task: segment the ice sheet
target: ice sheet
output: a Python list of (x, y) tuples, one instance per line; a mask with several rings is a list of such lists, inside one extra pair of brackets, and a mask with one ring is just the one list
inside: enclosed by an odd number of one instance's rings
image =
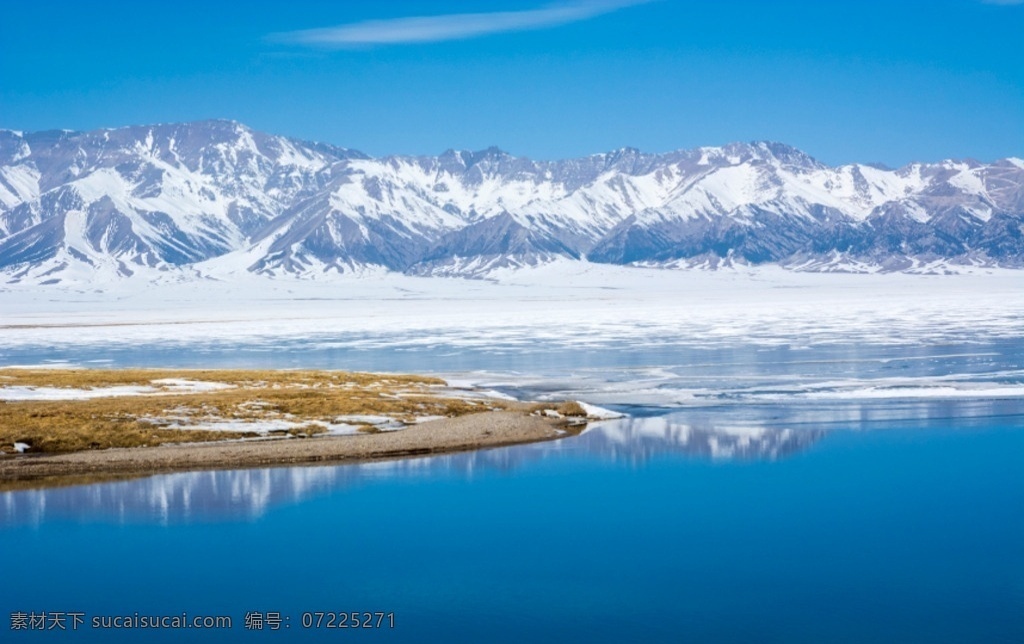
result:
[(964, 336), (1010, 337), (1024, 333), (1024, 273), (1013, 271), (980, 271), (976, 274), (935, 276), (897, 274), (859, 275), (797, 273), (771, 268), (713, 272), (664, 270), (558, 263), (540, 268), (499, 273), (495, 281), (381, 275), (319, 282), (244, 276), (233, 282), (166, 283), (126, 280), (99, 291), (9, 286), (0, 289), (0, 348), (55, 345), (158, 344), (190, 348), (213, 342), (261, 344), (272, 350), (283, 341), (300, 338), (326, 349), (345, 347), (419, 350), (441, 345), (518, 351), (538, 343), (601, 348), (629, 341), (636, 348), (674, 342), (703, 346), (869, 341), (875, 343), (936, 342)]

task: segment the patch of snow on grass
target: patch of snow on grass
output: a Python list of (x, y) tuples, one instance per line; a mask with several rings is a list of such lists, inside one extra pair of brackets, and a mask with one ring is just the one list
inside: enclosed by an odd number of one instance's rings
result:
[(143, 395), (167, 395), (199, 393), (233, 388), (235, 386), (223, 383), (194, 381), (177, 379), (164, 379), (151, 381), (160, 388), (146, 385), (125, 385), (84, 389), (78, 388), (19, 386), (0, 386), (0, 401), (46, 401), (85, 400), (101, 398)]
[(356, 423), (364, 425), (370, 425), (380, 431), (384, 431), (404, 428), (405, 424), (391, 417), (380, 415), (345, 415), (334, 418), (334, 423)]
[(83, 400), (108, 397), (140, 395), (158, 393), (153, 387), (131, 385), (86, 389), (22, 386), (14, 386), (0, 387), (0, 401), (40, 401)]
[[(327, 422), (317, 420), (299, 421), (282, 419), (262, 420), (209, 419), (197, 421), (189, 419), (176, 419), (176, 422), (166, 426), (167, 429), (190, 431), (211, 431), (229, 433), (256, 433), (264, 437), (275, 432), (285, 432), (313, 425), (325, 428), (328, 435), (351, 435), (360, 433), (361, 426), (347, 423)], [(145, 418), (144, 421), (158, 424), (169, 419), (166, 418)]]
[(171, 393), (198, 393), (231, 389), (236, 386), (225, 383), (198, 381), (183, 379), (166, 378), (168, 379), (162, 379), (152, 380), (151, 383), (160, 387), (166, 392)]
[(586, 413), (588, 419), (597, 420), (606, 420), (624, 418), (625, 415), (617, 412), (583, 402), (577, 401)]
[(413, 424), (419, 424), (433, 421), (438, 420), (442, 420), (447, 418), (446, 416), (432, 415), (424, 416), (415, 417), (412, 421)]

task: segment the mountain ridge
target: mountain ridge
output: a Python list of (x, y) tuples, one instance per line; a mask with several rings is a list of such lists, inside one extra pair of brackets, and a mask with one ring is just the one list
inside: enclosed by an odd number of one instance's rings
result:
[(492, 147), (478, 151), (449, 149), (437, 156), (392, 155), (375, 158), (353, 149), (257, 132), (236, 121), (212, 120), (76, 132), (62, 129), (31, 133), (0, 129), (0, 280), (43, 283), (183, 270), (200, 274), (218, 267), (274, 275), (308, 275), (379, 268), (413, 274), (480, 277), (497, 268), (532, 266), (560, 259), (678, 268), (771, 263), (798, 271), (913, 271), (924, 265), (1024, 267), (1024, 161), (1013, 156), (986, 164), (972, 159), (912, 163), (890, 171), (871, 164), (826, 165), (795, 147), (767, 140), (653, 154), (629, 147), (561, 161), (536, 161)]

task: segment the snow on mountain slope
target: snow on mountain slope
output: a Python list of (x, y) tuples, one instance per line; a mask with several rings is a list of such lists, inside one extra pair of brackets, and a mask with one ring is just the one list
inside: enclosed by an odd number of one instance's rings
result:
[(711, 158), (724, 159), (729, 163), (694, 180), (663, 206), (641, 211), (612, 230), (588, 256), (595, 261), (659, 263), (668, 262), (678, 266), (681, 258), (690, 266), (730, 258), (756, 263), (767, 261), (813, 269), (827, 262), (832, 269), (843, 263), (851, 270), (862, 270), (865, 264), (888, 270), (904, 270), (920, 263), (945, 258), (968, 264), (981, 262), (1020, 266), (1024, 257), (1019, 226), (1024, 220), (1020, 193), (1024, 178), (1018, 167), (1006, 161), (988, 165), (948, 162), (927, 167), (919, 163), (893, 172), (861, 164), (830, 168), (814, 163), (791, 164), (755, 143), (753, 151), (762, 153), (749, 159), (723, 153)]
[(772, 263), (800, 270), (918, 270), (979, 265), (1024, 266), (1024, 162), (1016, 158), (985, 164), (969, 160), (914, 164), (895, 170), (859, 164), (831, 168), (790, 146), (760, 141), (650, 155), (630, 148), (563, 161), (532, 161), (492, 148), (478, 152), (448, 151), (436, 157), (393, 156), (375, 159), (351, 150), (264, 134), (228, 120), (79, 132), (0, 132), (0, 270), (8, 281), (52, 282), (145, 274), (217, 275), (241, 271), (314, 277), (326, 272), (401, 271), (422, 275), (483, 275), (499, 269), (538, 265), (561, 259), (672, 267)]
[[(225, 254), (247, 244), (252, 234), (302, 194), (316, 192), (323, 186), (319, 175), (339, 160), (288, 141), (256, 133), (235, 122), (214, 121), (189, 124), (137, 127), (83, 133), (45, 132), (22, 136), (23, 149), (18, 159), (3, 154), (12, 164), (0, 168), (6, 186), (20, 188), (15, 199), (1, 195), (0, 228), (6, 235), (0, 241), (0, 264), (15, 278), (32, 274), (52, 275), (53, 280), (79, 263), (96, 270), (111, 266), (115, 274), (130, 275), (141, 269), (166, 269)], [(39, 192), (26, 185), (25, 177), (34, 179)], [(22, 177), (20, 185), (9, 178)]]

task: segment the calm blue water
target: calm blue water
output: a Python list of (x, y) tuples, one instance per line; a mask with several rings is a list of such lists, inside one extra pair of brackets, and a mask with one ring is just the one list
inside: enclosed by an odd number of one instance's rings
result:
[[(1024, 642), (1024, 348), (1024, 342), (1003, 341), (944, 346), (835, 347), (794, 350), (672, 348), (647, 354), (548, 355), (533, 362), (520, 353), (495, 366), (483, 352), (447, 357), (443, 348), (410, 358), (381, 351), (339, 358), (283, 353), (277, 359), (316, 366), (453, 373), (500, 391), (556, 398), (567, 394), (630, 412), (630, 418), (597, 424), (583, 436), (555, 443), (369, 466), (288, 468), (172, 475), (119, 483), (0, 495), (0, 631), (5, 641), (190, 641), (331, 640), (491, 642), (550, 641), (797, 642)], [(229, 631), (104, 631), (87, 628), (93, 616), (141, 615), (228, 615), (235, 623)], [(304, 611), (383, 611), (395, 614), (395, 629), (353, 632), (301, 627)], [(75, 633), (8, 632), (12, 611), (81, 611), (88, 623)], [(275, 633), (244, 630), (245, 612), (280, 612), (290, 626)], [(120, 364), (180, 364), (152, 349), (90, 357)], [(241, 348), (222, 349), (224, 363), (259, 363)]]

